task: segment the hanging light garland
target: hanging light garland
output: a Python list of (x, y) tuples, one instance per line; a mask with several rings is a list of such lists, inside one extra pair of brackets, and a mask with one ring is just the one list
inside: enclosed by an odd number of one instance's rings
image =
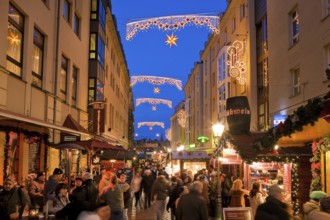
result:
[(146, 81), (149, 83), (156, 85), (160, 85), (167, 84), (174, 85), (180, 90), (182, 90), (182, 81), (177, 79), (164, 77), (154, 76), (131, 76), (131, 80), (130, 84), (132, 88), (138, 82), (142, 83)]
[(194, 14), (192, 15), (181, 15), (171, 16), (157, 17), (137, 20), (130, 22), (126, 23), (126, 40), (130, 40), (140, 31), (146, 30), (150, 28), (158, 28), (159, 30), (172, 31), (178, 30), (183, 28), (189, 25), (201, 26), (205, 26), (209, 28), (213, 33), (219, 34), (220, 30), (218, 29), (220, 20), (220, 16), (207, 16), (199, 14)]
[[(161, 126), (159, 127), (164, 128), (164, 123), (162, 122), (139, 122), (138, 124), (138, 128), (139, 128), (143, 126), (147, 126), (151, 128), (153, 127), (156, 126)], [(149, 129), (151, 130), (153, 129)]]
[(185, 128), (186, 124), (186, 114), (185, 110), (181, 109), (180, 109), (177, 114), (177, 118), (178, 122), (181, 127)]
[(143, 103), (148, 103), (153, 105), (164, 104), (168, 106), (170, 108), (172, 108), (172, 101), (163, 99), (151, 98), (140, 98), (136, 99), (136, 106), (138, 106)]

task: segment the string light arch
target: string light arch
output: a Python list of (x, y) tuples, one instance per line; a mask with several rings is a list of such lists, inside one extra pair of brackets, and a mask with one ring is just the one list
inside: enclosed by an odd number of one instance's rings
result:
[(172, 108), (172, 101), (164, 99), (150, 98), (140, 98), (136, 99), (136, 106), (138, 106), (143, 103), (148, 103), (153, 105), (164, 104), (168, 106), (170, 108)]
[(131, 76), (131, 80), (130, 85), (132, 87), (138, 83), (148, 82), (148, 83), (156, 85), (160, 85), (167, 84), (174, 85), (179, 89), (177, 90), (182, 90), (182, 81), (177, 79), (164, 77), (156, 76), (148, 76), (145, 75), (141, 76)]
[(144, 19), (137, 19), (126, 24), (126, 40), (131, 40), (138, 32), (150, 29), (151, 28), (157, 28), (160, 30), (169, 31), (173, 31), (181, 29), (187, 26), (193, 25), (198, 26), (205, 26), (211, 31), (219, 35), (220, 31), (218, 28), (220, 20), (220, 16), (216, 15), (196, 14), (191, 14), (189, 15), (178, 15), (170, 16), (156, 17)]

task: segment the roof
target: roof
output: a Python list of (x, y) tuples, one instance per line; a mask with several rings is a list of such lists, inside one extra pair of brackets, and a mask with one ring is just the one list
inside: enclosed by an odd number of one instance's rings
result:
[(76, 141), (63, 143), (57, 145), (56, 148), (61, 148), (76, 149), (80, 149), (78, 148), (73, 148), (77, 146), (78, 146), (82, 147), (87, 150), (99, 150), (97, 149), (109, 150), (124, 151), (126, 150), (122, 147), (121, 146), (112, 144), (105, 141), (98, 140), (94, 138), (93, 139), (80, 141)]
[(76, 130), (82, 132), (88, 133), (87, 129), (86, 129), (82, 126), (69, 114), (68, 114), (63, 124), (64, 127), (70, 128), (74, 130)]
[(204, 151), (200, 151), (196, 150), (197, 151), (173, 151), (172, 154), (172, 159), (175, 160), (188, 160), (205, 159), (209, 159), (209, 155)]

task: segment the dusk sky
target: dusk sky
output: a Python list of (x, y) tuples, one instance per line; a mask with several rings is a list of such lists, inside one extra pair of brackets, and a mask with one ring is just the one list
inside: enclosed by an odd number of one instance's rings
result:
[[(226, 0), (112, 0), (112, 11), (116, 18), (129, 70), (131, 76), (148, 75), (174, 78), (181, 80), (184, 88), (195, 62), (200, 61), (199, 52), (204, 49), (204, 44), (207, 40), (208, 36), (211, 32), (205, 27), (189, 26), (177, 31), (166, 31), (153, 28), (139, 32), (129, 41), (125, 40), (126, 32), (126, 23), (132, 20), (164, 16), (177, 15), (198, 14), (215, 15), (226, 10)], [(154, 85), (147, 83), (138, 83), (133, 87), (134, 103), (137, 98), (151, 98), (166, 99), (172, 101), (172, 109), (163, 104), (156, 105), (157, 111), (152, 111), (152, 105), (147, 103), (136, 106), (134, 115), (135, 119), (135, 134), (139, 134), (135, 139), (149, 138), (156, 139), (158, 134), (165, 138), (165, 133), (166, 129), (170, 128), (170, 118), (174, 113), (174, 109), (177, 104), (184, 99), (184, 94), (183, 90), (178, 90), (176, 86), (166, 84), (164, 85)], [(137, 129), (138, 122), (146, 122), (148, 121), (156, 121), (165, 123), (165, 129), (155, 125), (151, 131), (147, 125)], [(172, 35), (172, 33), (178, 38), (177, 45), (170, 46), (165, 43), (166, 35)], [(160, 88), (160, 93), (156, 94), (152, 91), (156, 87)]]

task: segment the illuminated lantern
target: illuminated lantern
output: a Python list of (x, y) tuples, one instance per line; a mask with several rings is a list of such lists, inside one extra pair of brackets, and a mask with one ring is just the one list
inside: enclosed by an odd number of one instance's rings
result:
[(251, 113), (247, 97), (245, 96), (235, 96), (237, 97), (232, 97), (227, 99), (226, 104), (226, 113), (227, 121), (229, 129), (229, 132), (233, 134), (241, 134), (248, 133), (250, 130), (251, 117)]

